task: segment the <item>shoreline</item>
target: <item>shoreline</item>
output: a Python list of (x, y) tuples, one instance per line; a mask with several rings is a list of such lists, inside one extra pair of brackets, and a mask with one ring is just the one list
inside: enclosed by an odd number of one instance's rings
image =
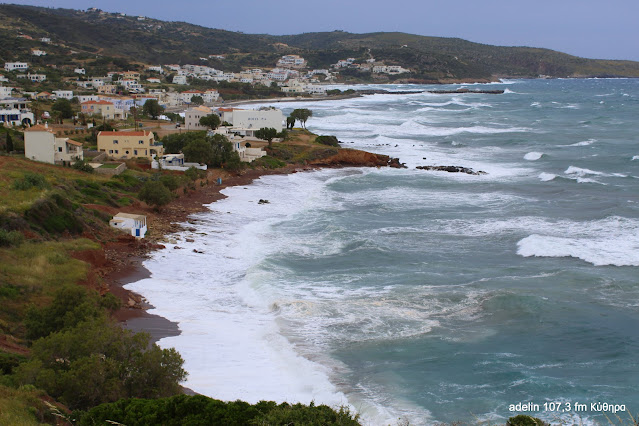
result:
[[(121, 238), (116, 242), (108, 243), (104, 249), (106, 261), (110, 266), (109, 271), (101, 275), (109, 291), (122, 301), (122, 307), (112, 315), (124, 328), (137, 332), (148, 332), (151, 336), (151, 342), (156, 343), (159, 339), (180, 335), (180, 330), (178, 324), (160, 316), (148, 312), (153, 306), (146, 302), (144, 296), (124, 288), (128, 284), (151, 277), (151, 272), (143, 266), (143, 262), (152, 252), (164, 248), (163, 242), (172, 234), (189, 228), (184, 225), (192, 214), (207, 211), (206, 205), (225, 198), (221, 191), (227, 187), (247, 185), (263, 176), (270, 175), (287, 174), (320, 169), (316, 166), (288, 165), (281, 169), (269, 170), (248, 170), (243, 175), (234, 176), (219, 170), (210, 170), (207, 177), (210, 182), (214, 182), (219, 176), (223, 179), (221, 185), (211, 183), (191, 193), (182, 195), (163, 208), (158, 214), (148, 211), (143, 212), (151, 216), (149, 231), (144, 240), (136, 240), (132, 237), (128, 238)], [(95, 268), (95, 262), (91, 262)]]

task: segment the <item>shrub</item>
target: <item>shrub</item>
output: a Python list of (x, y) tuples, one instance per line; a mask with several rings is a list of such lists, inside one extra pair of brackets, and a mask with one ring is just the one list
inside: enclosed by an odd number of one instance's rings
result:
[(44, 189), (48, 187), (47, 183), (44, 176), (36, 173), (26, 172), (21, 178), (17, 179), (13, 182), (13, 189), (20, 190), (28, 190), (32, 188)]
[(174, 175), (162, 175), (159, 180), (165, 187), (171, 191), (175, 190), (179, 187), (179, 183), (178, 178)]
[(129, 399), (98, 406), (85, 413), (74, 413), (80, 426), (102, 424), (106, 422), (116, 422), (130, 426), (139, 426), (151, 424), (160, 424), (168, 426), (188, 424), (193, 425), (215, 425), (220, 424), (232, 426), (257, 425), (335, 425), (352, 426), (359, 425), (357, 415), (352, 415), (344, 406), (337, 411), (325, 405), (316, 406), (312, 403), (308, 406), (300, 404), (291, 405), (287, 403), (278, 404), (271, 401), (261, 401), (253, 405), (240, 401), (225, 402), (198, 395), (194, 396), (180, 395), (168, 398), (155, 400)]
[(143, 201), (150, 205), (154, 206), (156, 209), (160, 207), (169, 203), (173, 197), (169, 189), (161, 183), (152, 181), (147, 181), (142, 188), (138, 194), (138, 198)]
[(185, 176), (191, 180), (192, 181), (203, 178), (206, 176), (206, 172), (202, 170), (198, 169), (194, 167), (191, 167), (184, 172)]
[(21, 232), (17, 231), (7, 231), (3, 229), (0, 229), (0, 247), (8, 247), (17, 246), (21, 244), (24, 240), (24, 236)]
[(318, 136), (315, 140), (315, 142), (325, 145), (336, 147), (339, 147), (339, 142), (336, 136), (328, 136), (322, 135), (324, 136)]
[(508, 419), (506, 426), (549, 426), (549, 424), (537, 418), (527, 415), (518, 415)]
[(73, 169), (87, 173), (94, 173), (94, 170), (92, 166), (90, 166), (86, 160), (77, 160), (72, 166)]

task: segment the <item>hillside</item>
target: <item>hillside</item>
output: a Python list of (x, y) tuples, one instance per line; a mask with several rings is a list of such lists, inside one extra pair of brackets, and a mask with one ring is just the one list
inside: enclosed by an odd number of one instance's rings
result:
[[(522, 47), (504, 47), (484, 45), (455, 38), (428, 37), (401, 33), (382, 33), (354, 34), (340, 31), (283, 36), (247, 34), (203, 27), (182, 22), (169, 22), (96, 11), (83, 11), (2, 4), (0, 8), (0, 36), (4, 41), (0, 47), (0, 61), (33, 59), (29, 54), (29, 48), (41, 47), (38, 37), (50, 37), (53, 43), (48, 48), (62, 64), (102, 57), (119, 57), (128, 61), (148, 64), (185, 63), (200, 63), (234, 72), (247, 67), (273, 67), (279, 56), (290, 53), (300, 54), (306, 58), (311, 68), (327, 68), (338, 60), (350, 57), (363, 60), (373, 57), (390, 65), (401, 65), (414, 71), (404, 79), (416, 81), (485, 80), (501, 77), (536, 77), (541, 74), (556, 77), (612, 76), (639, 77), (639, 62), (585, 59), (546, 49)], [(343, 77), (363, 81), (370, 80), (370, 75), (353, 70), (344, 70)], [(216, 59), (200, 60), (211, 55), (226, 55), (224, 60)], [(19, 38), (18, 35), (27, 35), (34, 39)]]

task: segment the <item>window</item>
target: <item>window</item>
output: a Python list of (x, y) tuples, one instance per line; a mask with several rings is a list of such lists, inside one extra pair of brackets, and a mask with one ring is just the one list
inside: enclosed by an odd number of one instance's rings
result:
[(144, 141), (143, 140), (139, 140), (139, 144), (144, 144)]
[(58, 152), (62, 152), (62, 147), (58, 147)]
[(129, 153), (128, 149), (127, 151), (124, 152), (128, 155)]
[(118, 144), (118, 140), (113, 140), (113, 144)]
[(113, 150), (109, 150), (109, 154), (113, 154)]
[(138, 151), (136, 150), (134, 150), (134, 155), (138, 155)]
[(115, 154), (118, 154), (118, 150), (115, 150)]

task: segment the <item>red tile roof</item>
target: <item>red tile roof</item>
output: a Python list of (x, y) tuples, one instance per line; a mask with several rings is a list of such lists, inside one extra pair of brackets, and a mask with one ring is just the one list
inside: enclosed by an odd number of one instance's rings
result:
[(120, 136), (124, 137), (129, 136), (147, 136), (151, 134), (151, 132), (141, 131), (100, 131), (97, 136)]
[(102, 100), (98, 100), (100, 101), (89, 101), (82, 103), (82, 105), (91, 104), (111, 105), (113, 105), (113, 103), (108, 101)]

